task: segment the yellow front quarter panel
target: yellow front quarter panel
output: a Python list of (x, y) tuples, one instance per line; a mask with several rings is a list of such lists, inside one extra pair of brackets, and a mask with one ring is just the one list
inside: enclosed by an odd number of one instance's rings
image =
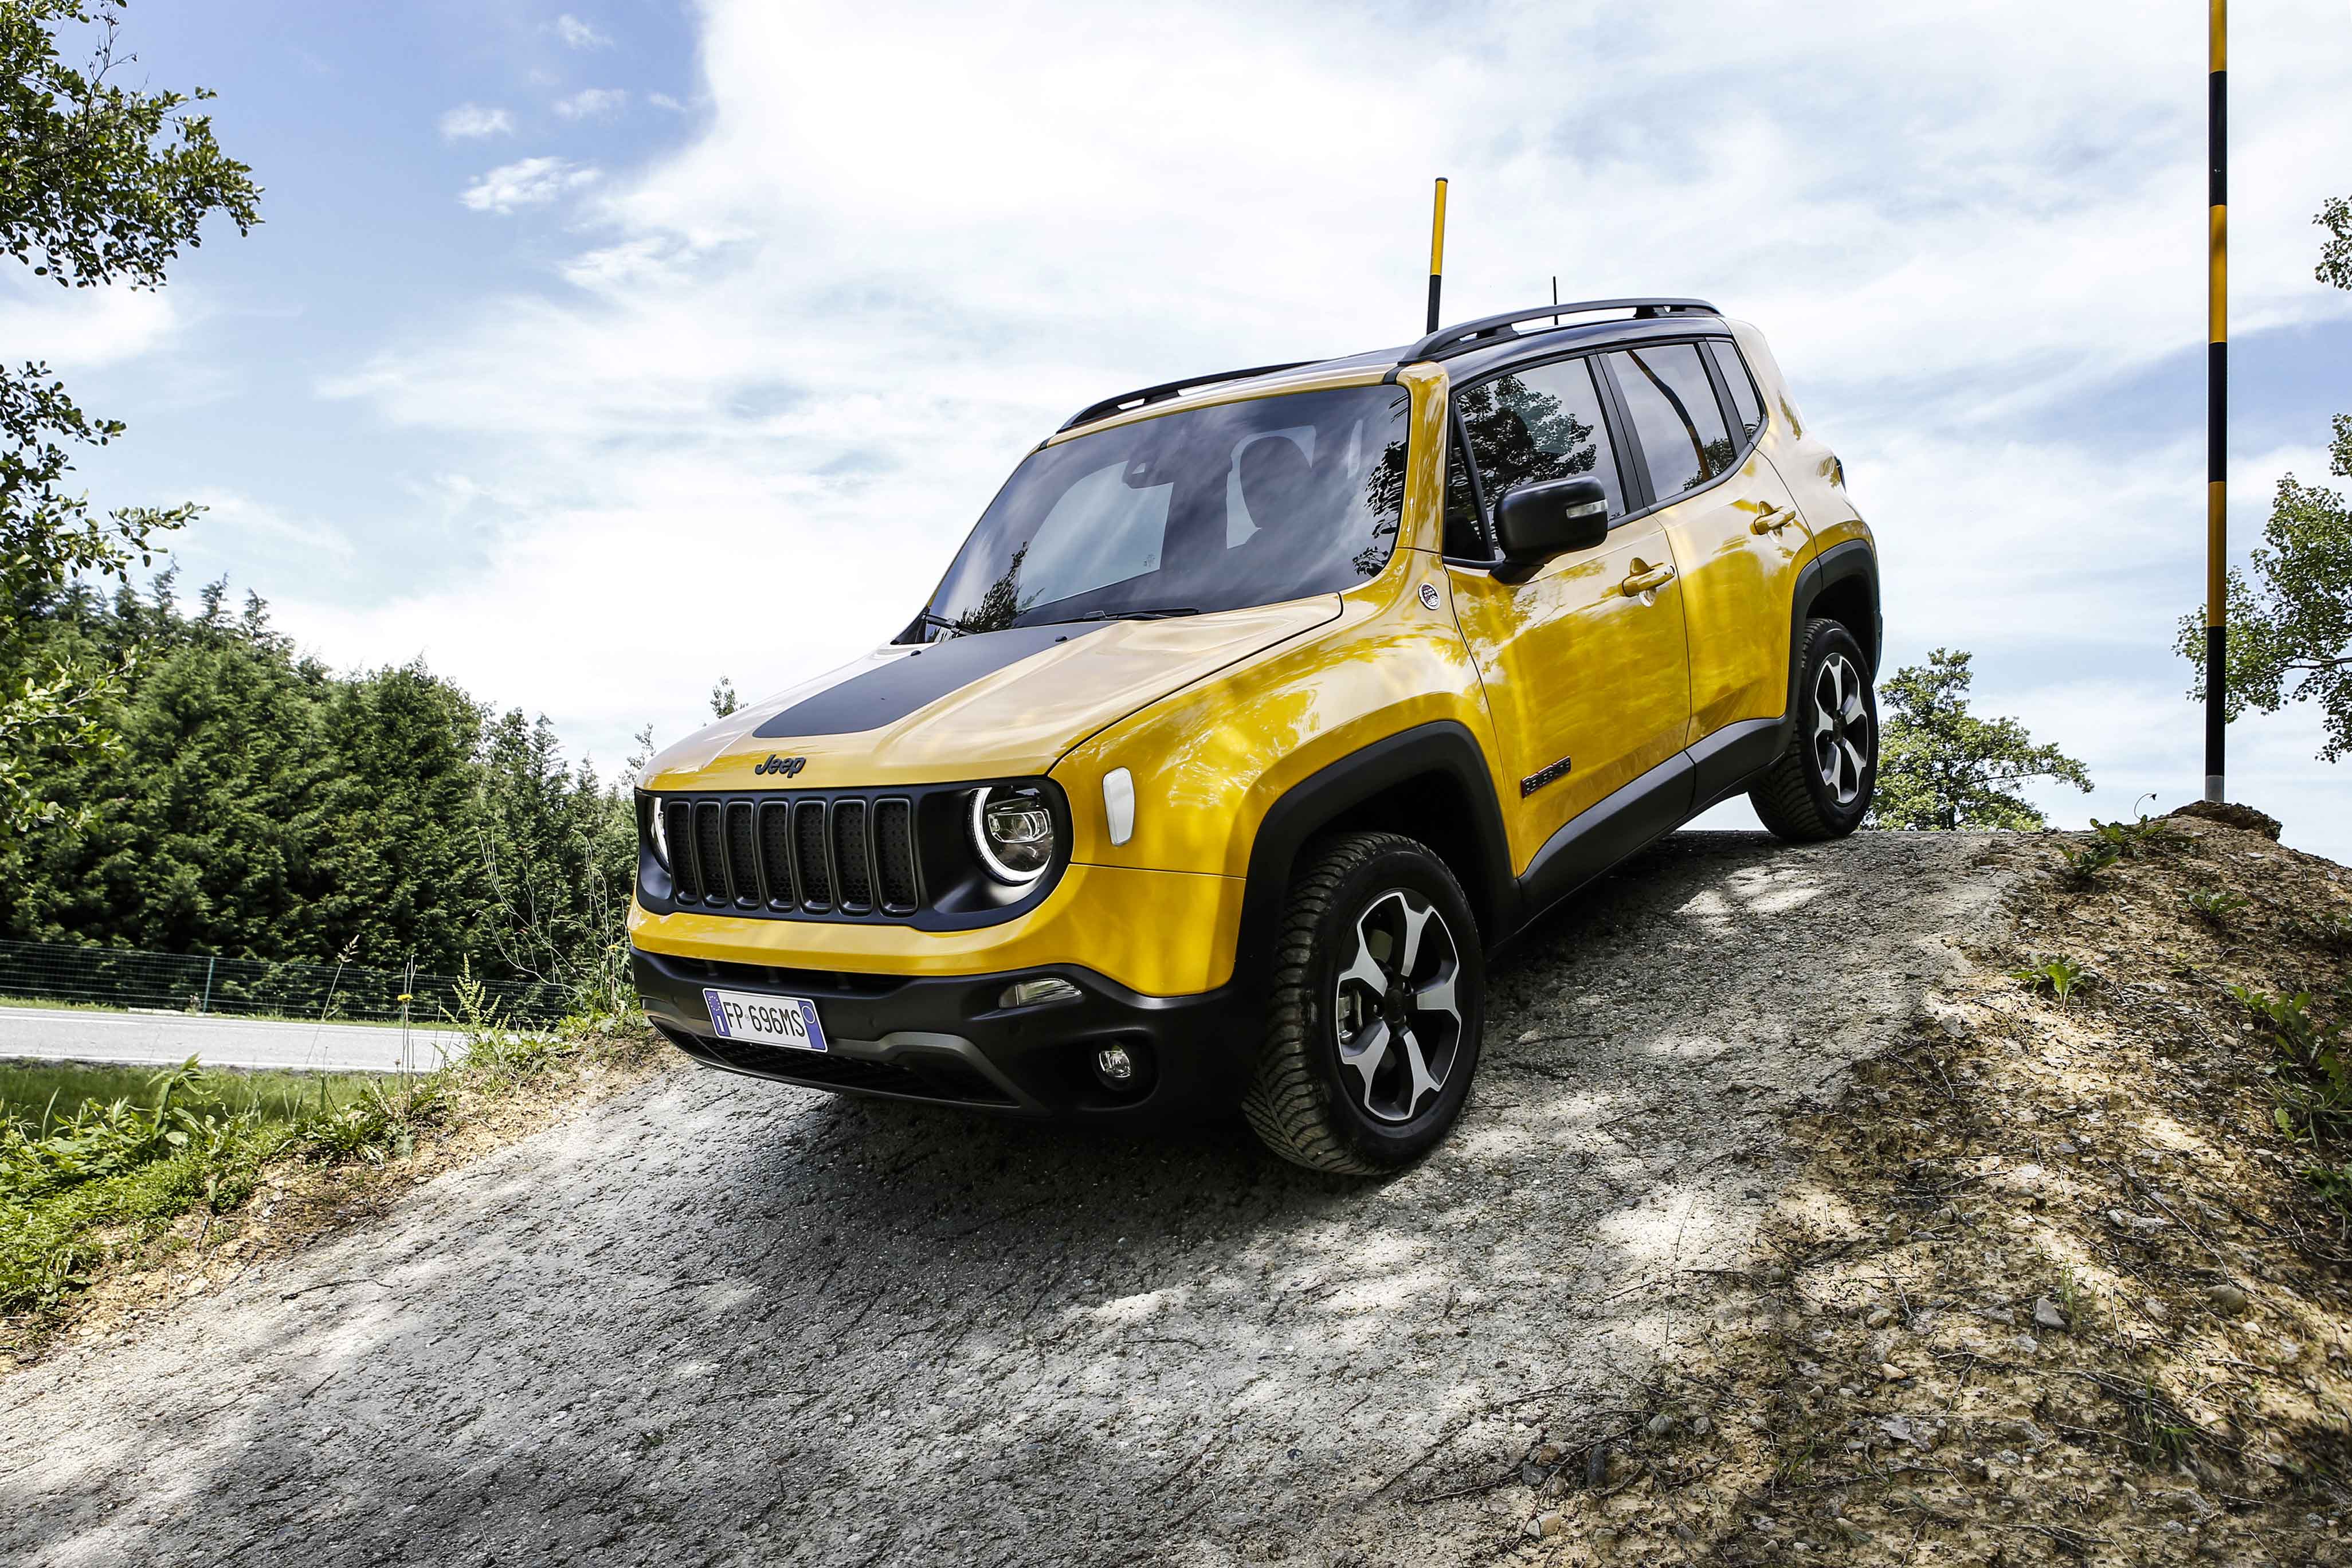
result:
[[(1495, 755), (1479, 678), (1453, 618), (1443, 566), (1428, 551), (1401, 551), (1379, 581), (1346, 596), (1340, 621), (1316, 636), (1258, 657), (1113, 726), (1075, 750), (1052, 773), (1072, 799), (1076, 858), (1087, 862), (1245, 878), (1258, 826), (1281, 795), (1315, 773), (1393, 734), (1438, 720), (1462, 723)], [(1105, 773), (1122, 766), (1130, 772), (1135, 799), (1133, 837), (1123, 846), (1109, 843), (1100, 786)], [(1438, 608), (1425, 606), (1419, 593), (1423, 583), (1437, 588)], [(1171, 924), (1165, 940), (1189, 942), (1191, 934)]]

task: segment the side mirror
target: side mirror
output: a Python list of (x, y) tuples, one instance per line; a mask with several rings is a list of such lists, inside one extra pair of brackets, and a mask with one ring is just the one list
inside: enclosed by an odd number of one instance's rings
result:
[(1496, 520), (1499, 542), (1506, 562), (1495, 574), (1510, 581), (1520, 580), (1553, 556), (1593, 548), (1606, 542), (1609, 530), (1609, 509), (1606, 492), (1599, 479), (1588, 475), (1519, 486), (1507, 492), (1501, 500)]

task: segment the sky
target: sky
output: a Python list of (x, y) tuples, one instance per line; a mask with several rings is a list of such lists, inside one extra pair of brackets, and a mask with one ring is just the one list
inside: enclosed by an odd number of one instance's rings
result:
[[(1006, 472), (1076, 407), (1124, 388), (1218, 367), (1348, 353), (1411, 340), (1424, 307), (1429, 180), (1449, 176), (1448, 320), (1565, 297), (1700, 295), (1765, 331), (1809, 420), (1834, 444), (1882, 551), (1889, 668), (1946, 646), (1973, 652), (1979, 710), (2014, 716), (2086, 762), (2098, 789), (2037, 793), (2062, 825), (2179, 805), (2201, 788), (2201, 729), (2173, 628), (2203, 600), (2206, 8), (1986, 0), (1963, 7), (1811, 4), (979, 6), (579, 0), (574, 10), (496, 0), (357, 6), (140, 1), (125, 28), (136, 79), (215, 88), (217, 134), (265, 186), (260, 228), (211, 230), (160, 293), (65, 293), (0, 268), (0, 345), (65, 373), (85, 406), (131, 426), (79, 472), (100, 504), (205, 502), (173, 552), (187, 586), (226, 574), (318, 658), (351, 669), (422, 658), (487, 702), (542, 713), (609, 774), (648, 723), (664, 744), (700, 725), (718, 677), (751, 697), (845, 662), (905, 625)], [(2352, 296), (2315, 282), (2321, 202), (2352, 187), (2352, 7), (2344, 0), (2266, 0), (2232, 12), (2231, 534), (2242, 561), (2282, 473), (2326, 482), (2328, 417), (2352, 408)], [(2319, 763), (2316, 716), (2294, 708), (2231, 726), (2231, 794), (2284, 819), (2288, 842), (2352, 861), (2352, 763)]]

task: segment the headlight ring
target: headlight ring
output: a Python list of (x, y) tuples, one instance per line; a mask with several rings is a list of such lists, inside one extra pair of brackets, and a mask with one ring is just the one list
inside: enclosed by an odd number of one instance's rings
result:
[(1012, 888), (1034, 884), (1052, 864), (1056, 846), (1054, 816), (1041, 790), (991, 785), (974, 790), (969, 822), (971, 841), (982, 866), (991, 878)]

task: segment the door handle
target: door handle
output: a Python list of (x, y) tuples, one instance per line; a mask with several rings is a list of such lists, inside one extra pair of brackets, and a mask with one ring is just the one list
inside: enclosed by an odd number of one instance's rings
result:
[(1675, 569), (1668, 564), (1652, 568), (1636, 557), (1632, 563), (1634, 570), (1621, 582), (1621, 591), (1629, 598), (1654, 593), (1676, 577)]
[(1750, 521), (1751, 533), (1761, 535), (1769, 532), (1777, 535), (1796, 520), (1792, 510), (1768, 506)]

